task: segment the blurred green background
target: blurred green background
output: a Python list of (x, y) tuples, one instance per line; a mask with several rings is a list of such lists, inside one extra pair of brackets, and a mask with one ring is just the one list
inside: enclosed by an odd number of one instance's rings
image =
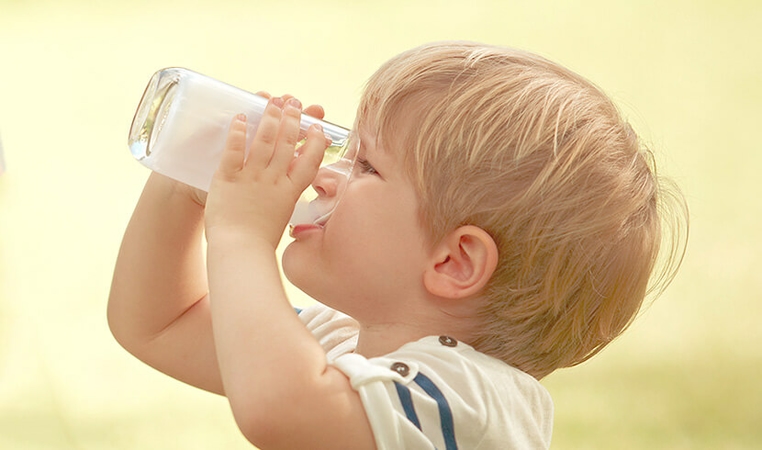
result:
[(165, 66), (184, 66), (247, 89), (296, 94), (306, 103), (324, 104), (330, 121), (350, 125), (364, 80), (386, 59), (410, 47), (437, 39), (466, 39), (527, 48), (568, 66), (605, 88), (657, 153), (663, 171), (682, 185), (691, 209), (691, 238), (682, 271), (665, 294), (644, 311), (631, 330), (588, 364), (554, 373), (544, 381), (556, 401), (553, 449), (750, 449), (762, 446), (762, 332), (758, 322), (762, 315), (762, 253), (761, 148), (758, 137), (762, 120), (762, 3), (757, 0), (703, 1), (489, 1), (259, 1), (46, 1), (0, 0), (0, 134), (8, 171), (0, 177), (0, 449), (250, 448), (236, 429), (224, 399), (190, 388), (142, 365), (115, 344), (106, 326), (105, 309), (112, 268), (122, 233), (148, 172), (129, 155), (125, 140), (132, 116), (150, 74)]

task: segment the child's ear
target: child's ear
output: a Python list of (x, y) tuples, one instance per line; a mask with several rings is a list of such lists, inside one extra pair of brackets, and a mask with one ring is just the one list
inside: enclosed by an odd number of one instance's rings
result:
[(469, 224), (458, 228), (446, 236), (433, 251), (431, 261), (424, 274), (424, 285), (431, 294), (445, 298), (458, 299), (477, 294), (486, 286), (497, 266), (498, 256), (497, 246), (491, 236), (481, 228)]

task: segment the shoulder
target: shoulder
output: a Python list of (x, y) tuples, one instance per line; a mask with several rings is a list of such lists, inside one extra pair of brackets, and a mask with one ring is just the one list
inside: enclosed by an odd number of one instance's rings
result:
[(394, 352), (379, 358), (366, 359), (358, 355), (346, 355), (336, 360), (336, 364), (350, 379), (353, 387), (359, 391), (378, 442), (380, 433), (386, 442), (378, 448), (415, 448), (433, 445), (437, 448), (502, 448), (548, 448), (552, 426), (552, 402), (548, 393), (536, 379), (498, 360), (478, 352), (471, 347), (447, 337), (430, 336), (402, 347)]

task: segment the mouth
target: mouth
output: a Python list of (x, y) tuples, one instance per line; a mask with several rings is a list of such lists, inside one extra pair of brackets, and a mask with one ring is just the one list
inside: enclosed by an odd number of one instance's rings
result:
[(320, 206), (317, 202), (312, 202), (306, 205), (297, 204), (297, 209), (292, 217), (292, 221), (289, 225), (289, 236), (295, 239), (296, 235), (308, 230), (315, 229), (321, 230), (325, 227), (333, 212), (333, 208), (326, 212), (322, 212)]
[(312, 230), (321, 230), (324, 228), (324, 224), (318, 223), (313, 223), (311, 224), (299, 224), (295, 225), (291, 224), (289, 226), (289, 236), (292, 238), (297, 238), (301, 234), (307, 231)]

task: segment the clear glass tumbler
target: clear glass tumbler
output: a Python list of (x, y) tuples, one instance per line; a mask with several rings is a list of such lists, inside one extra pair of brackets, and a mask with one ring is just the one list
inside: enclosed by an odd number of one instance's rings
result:
[[(243, 113), (247, 116), (247, 146), (251, 143), (268, 99), (184, 68), (167, 68), (157, 72), (151, 77), (136, 112), (130, 129), (128, 142), (131, 153), (141, 163), (152, 170), (194, 187), (207, 191), (219, 162), (231, 121), (236, 114)], [(340, 180), (338, 193), (330, 199), (318, 199), (318, 195), (312, 187), (305, 190), (298, 202), (291, 220), (292, 225), (314, 223), (325, 220), (335, 207), (351, 174), (357, 151), (353, 148), (357, 143), (346, 128), (302, 114), (300, 127), (305, 133), (310, 124), (319, 123), (332, 142), (326, 151), (320, 170), (330, 170), (332, 176)]]

